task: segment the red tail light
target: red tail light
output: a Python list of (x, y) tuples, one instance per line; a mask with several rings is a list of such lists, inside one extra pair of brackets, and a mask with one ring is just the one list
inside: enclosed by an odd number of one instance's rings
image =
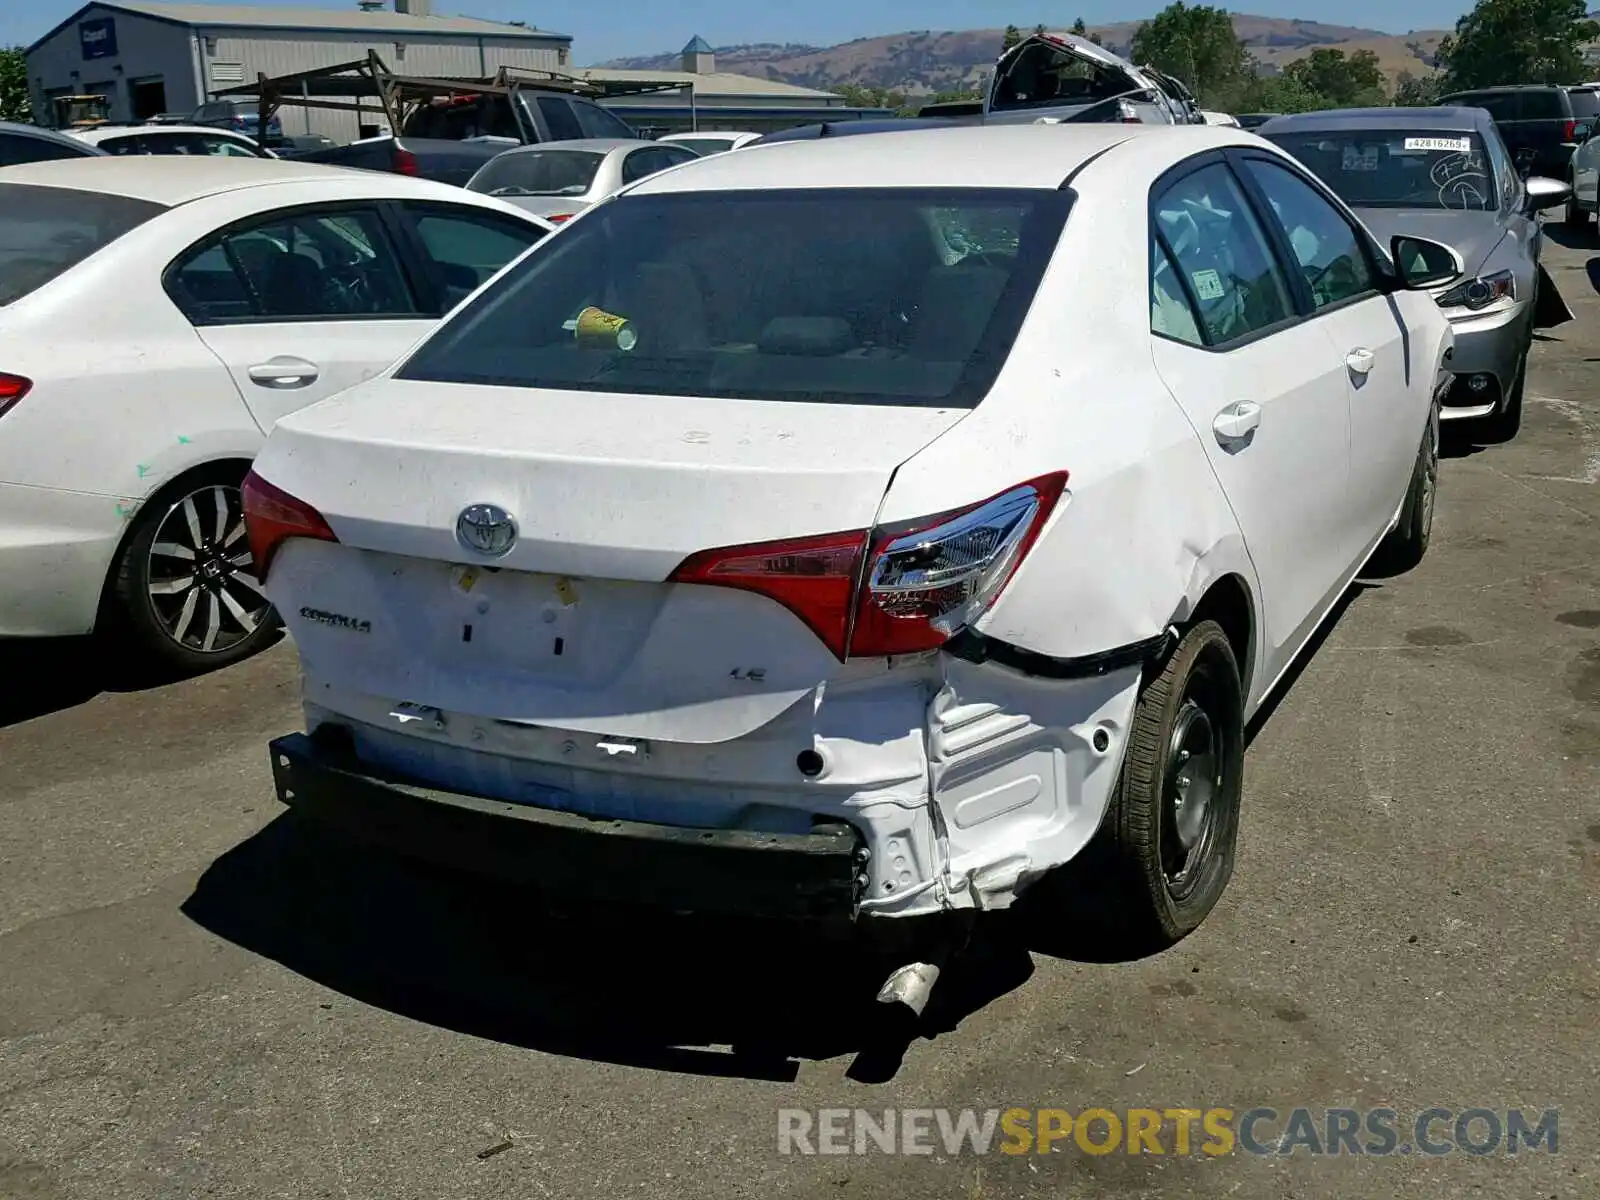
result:
[(264, 581), (274, 553), (283, 542), (292, 538), (307, 538), (337, 543), (337, 537), (316, 509), (263, 479), (252, 470), (246, 476), (241, 491), (248, 538), (258, 578)]
[(420, 176), (420, 167), (416, 156), (410, 151), (397, 146), (393, 154), (393, 165), (395, 173), (410, 176)]
[(1576, 136), (1577, 122), (1574, 120), (1569, 120), (1564, 123), (1562, 140), (1566, 142), (1572, 142), (1576, 141)]
[(2, 415), (28, 394), (32, 386), (32, 381), (24, 377), (0, 372), (0, 415)]
[(688, 557), (672, 574), (671, 581), (740, 588), (773, 598), (798, 616), (839, 659), (907, 654), (937, 648), (981, 616), (1000, 594), (1039, 534), (1065, 487), (1065, 471), (1032, 480), (973, 506), (894, 526), (704, 551)]
[(576, 214), (567, 213), (562, 214), (554, 214), (545, 218), (554, 224), (561, 224), (571, 219)]

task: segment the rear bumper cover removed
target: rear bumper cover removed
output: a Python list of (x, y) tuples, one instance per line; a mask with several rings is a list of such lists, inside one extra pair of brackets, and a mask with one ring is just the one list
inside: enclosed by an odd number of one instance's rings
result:
[(559, 895), (589, 897), (718, 915), (760, 915), (849, 922), (856, 911), (859, 835), (847, 825), (825, 826), (808, 835), (672, 827), (635, 821), (601, 819), (441, 790), (381, 774), (341, 749), (299, 733), (270, 742), (272, 766), (278, 799), (299, 813), (393, 853)]

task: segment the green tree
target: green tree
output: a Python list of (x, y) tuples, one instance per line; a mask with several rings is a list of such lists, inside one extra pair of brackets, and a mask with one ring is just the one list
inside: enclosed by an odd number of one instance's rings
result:
[(1001, 47), (1002, 52), (1010, 49), (1020, 43), (1022, 35), (1019, 29), (1014, 25), (1008, 25), (1004, 30)]
[(1454, 34), (1443, 41), (1438, 52), (1439, 62), (1446, 70), (1449, 89), (1460, 90), (1511, 83), (1570, 83), (1582, 81), (1585, 75), (1581, 47), (1600, 33), (1588, 18), (1586, 0), (1479, 0), (1475, 8), (1457, 21)]
[(1295, 113), (1317, 111), (1331, 106), (1327, 98), (1307, 87), (1300, 81), (1286, 75), (1259, 76), (1250, 80), (1244, 89), (1238, 112)]
[(1408, 71), (1403, 71), (1397, 76), (1394, 97), (1394, 105), (1405, 107), (1428, 107), (1436, 104), (1441, 92), (1441, 78), (1437, 75), (1418, 76)]
[(22, 122), (31, 121), (31, 107), (24, 50), (20, 47), (0, 48), (0, 120)]
[(1253, 78), (1253, 64), (1225, 9), (1201, 5), (1191, 6), (1178, 0), (1139, 27), (1132, 40), (1131, 57), (1140, 64), (1148, 64), (1185, 82), (1205, 107), (1226, 110), (1232, 109)]
[(1081, 16), (1074, 21), (1070, 31), (1073, 35), (1083, 38), (1097, 45), (1103, 45), (1103, 41), (1100, 35), (1089, 30)]
[(1375, 53), (1361, 49), (1348, 56), (1339, 49), (1317, 48), (1306, 57), (1294, 61), (1284, 68), (1284, 75), (1308, 91), (1322, 96), (1330, 107), (1380, 106), (1388, 103), (1384, 76)]
[(847, 105), (853, 107), (890, 109), (900, 113), (909, 114), (912, 110), (908, 97), (904, 92), (893, 89), (846, 84), (838, 87), (835, 92), (845, 99)]

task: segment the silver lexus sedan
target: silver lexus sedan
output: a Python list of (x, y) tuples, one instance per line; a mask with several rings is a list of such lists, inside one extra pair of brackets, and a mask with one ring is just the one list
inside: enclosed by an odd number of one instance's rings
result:
[(689, 147), (643, 140), (607, 139), (576, 139), (538, 144), (509, 150), (488, 161), (468, 182), (467, 189), (495, 196), (559, 225), (629, 183), (663, 169), (701, 157)]
[[(1385, 108), (1320, 112), (1276, 117), (1257, 132), (1293, 155), (1350, 205), (1384, 246), (1402, 232), (1453, 246), (1462, 263), (1462, 276), (1437, 289), (1434, 297), (1452, 324), (1456, 341), (1451, 366), (1456, 378), (1441, 411), (1441, 419), (1475, 419), (1488, 440), (1507, 441), (1520, 427), (1526, 363), (1534, 330), (1571, 319), (1552, 281), (1539, 265), (1542, 239), (1539, 211), (1564, 203), (1570, 188), (1564, 183), (1542, 178), (1521, 179), (1489, 114), (1470, 108)], [(1295, 236), (1315, 236), (1315, 230), (1301, 228)]]

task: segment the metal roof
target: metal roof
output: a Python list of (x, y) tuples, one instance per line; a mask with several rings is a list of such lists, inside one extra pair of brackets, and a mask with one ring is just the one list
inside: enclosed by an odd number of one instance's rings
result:
[(684, 47), (680, 54), (709, 54), (714, 53), (713, 49), (702, 36), (696, 35)]
[(748, 76), (724, 72), (703, 73), (599, 68), (577, 68), (573, 72), (577, 77), (597, 82), (649, 83), (680, 86), (686, 89), (692, 84), (697, 97), (723, 96), (748, 98), (757, 96), (801, 100), (815, 100), (839, 97), (834, 93)]
[(132, 15), (192, 28), (240, 28), (311, 32), (348, 32), (374, 35), (453, 38), (486, 37), (571, 42), (571, 35), (471, 17), (405, 14), (387, 10), (366, 12), (352, 8), (344, 9), (193, 3), (162, 3), (145, 0), (100, 0), (82, 7), (28, 47), (30, 52), (85, 16), (91, 8)]

